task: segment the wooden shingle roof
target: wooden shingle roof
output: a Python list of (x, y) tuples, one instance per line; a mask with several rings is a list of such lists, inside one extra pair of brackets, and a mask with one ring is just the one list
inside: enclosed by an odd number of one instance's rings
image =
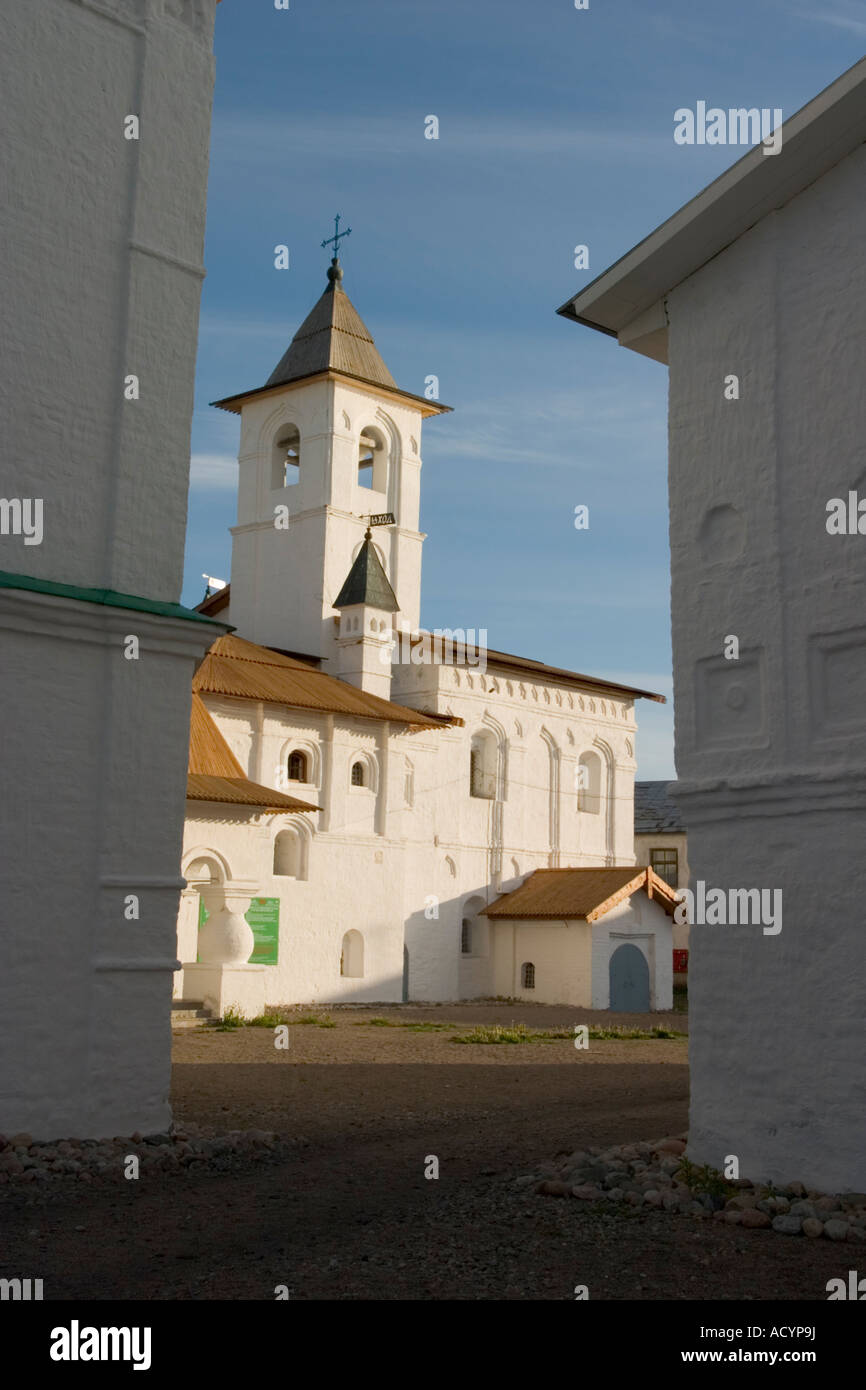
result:
[(316, 811), (318, 806), (249, 781), (199, 695), (194, 693), (192, 697), (188, 767), (187, 799), (258, 807), (272, 813), (287, 811)]
[(454, 722), (450, 717), (429, 715), (375, 696), (319, 670), (307, 662), (288, 656), (228, 634), (220, 638), (212, 645), (195, 675), (192, 686), (195, 692), (266, 701), (311, 711), (328, 712), (402, 724), (413, 730), (437, 729)]
[(585, 868), (536, 869), (519, 888), (505, 895), (483, 911), (489, 918), (566, 919), (581, 919), (592, 922), (603, 916), (621, 901), (639, 891), (646, 891), (671, 917), (678, 901), (670, 887), (650, 868), (625, 867), (621, 868), (587, 867)]

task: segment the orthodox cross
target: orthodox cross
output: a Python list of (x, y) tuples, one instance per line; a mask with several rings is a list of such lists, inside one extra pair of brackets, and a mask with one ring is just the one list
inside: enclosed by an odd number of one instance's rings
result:
[(322, 241), (321, 246), (324, 248), (333, 242), (334, 246), (334, 260), (338, 258), (339, 247), (340, 241), (350, 235), (352, 230), (350, 227), (341, 233), (339, 230), (339, 223), (341, 219), (341, 215), (337, 214), (335, 218), (335, 235)]

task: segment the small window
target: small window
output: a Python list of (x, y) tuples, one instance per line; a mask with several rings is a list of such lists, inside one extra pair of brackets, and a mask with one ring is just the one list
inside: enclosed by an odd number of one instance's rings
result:
[(274, 876), (297, 878), (301, 878), (301, 844), (299, 832), (292, 829), (287, 829), (278, 833), (274, 843), (274, 851), (273, 870)]
[(473, 737), (470, 747), (470, 763), (469, 770), (470, 796), (485, 799), (494, 799), (496, 783), (496, 742), (492, 735), (486, 733)]
[(533, 963), (524, 963), (521, 968), (521, 987), (527, 990), (531, 990), (535, 988), (535, 967)]
[(362, 978), (364, 974), (364, 944), (362, 935), (357, 930), (350, 930), (343, 936), (340, 965), (340, 974), (344, 977)]
[(601, 809), (601, 760), (595, 752), (587, 752), (580, 756), (578, 767), (578, 811), (597, 815)]
[(461, 953), (466, 955), (471, 954), (472, 936), (472, 928), (470, 919), (463, 919), (461, 930)]
[(367, 781), (366, 774), (367, 770), (363, 762), (357, 761), (352, 765), (351, 772), (351, 786), (362, 787), (367, 786)]
[(672, 888), (678, 888), (678, 851), (674, 848), (659, 848), (650, 850), (650, 866), (654, 871), (661, 878)]
[(299, 751), (294, 751), (289, 755), (288, 764), (288, 780), (307, 783), (308, 779), (308, 760), (307, 755)]

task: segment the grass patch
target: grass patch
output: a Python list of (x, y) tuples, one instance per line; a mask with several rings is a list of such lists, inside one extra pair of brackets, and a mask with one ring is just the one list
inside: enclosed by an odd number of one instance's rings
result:
[(427, 1033), (445, 1030), (453, 1030), (462, 1026), (461, 1024), (432, 1022), (418, 1022), (399, 1025), (410, 1031), (417, 1033)]
[[(503, 1044), (546, 1043), (556, 1040), (556, 1035), (538, 1030), (530, 1030), (526, 1025), (518, 1023), (507, 1026), (503, 1025), (479, 1025), (467, 1034), (453, 1036), (450, 1041), (461, 1044)], [(557, 1036), (573, 1036), (573, 1034), (561, 1034)]]
[(234, 1007), (230, 1007), (213, 1027), (215, 1031), (233, 1031), (244, 1026), (245, 1021), (243, 1017)]
[(330, 1015), (324, 1014), (307, 1014), (296, 1018), (292, 1020), (279, 1020), (281, 1021), (292, 1022), (299, 1025), (310, 1025), (325, 1028), (334, 1028), (337, 1026), (336, 1022)]
[(355, 1021), (352, 1026), (401, 1028), (409, 1031), (423, 1033), (455, 1029), (463, 1025), (452, 1023), (408, 1021), (393, 1020), (378, 1017), (373, 1019)]
[(707, 1165), (694, 1165), (687, 1159), (683, 1159), (676, 1173), (677, 1179), (684, 1183), (692, 1193), (706, 1193), (715, 1198), (727, 1198), (736, 1195), (738, 1188), (727, 1180), (721, 1172)]
[(247, 1026), (254, 1027), (271, 1028), (285, 1024), (289, 1021), (275, 1013), (267, 1013), (245, 1021)]
[[(450, 1041), (465, 1044), (521, 1044), (546, 1043), (563, 1040), (574, 1041), (574, 1029), (532, 1029), (521, 1023), (513, 1023), (509, 1025), (479, 1025), (468, 1033), (453, 1037)], [(650, 1029), (615, 1027), (589, 1027), (588, 1034), (589, 1040), (625, 1040), (684, 1039), (688, 1035), (668, 1028), (658, 1027)]]
[(688, 1034), (669, 1028), (660, 1026), (647, 1029), (621, 1027), (599, 1028), (589, 1028), (589, 1038), (599, 1040), (649, 1040), (656, 1039), (679, 1040), (686, 1039)]

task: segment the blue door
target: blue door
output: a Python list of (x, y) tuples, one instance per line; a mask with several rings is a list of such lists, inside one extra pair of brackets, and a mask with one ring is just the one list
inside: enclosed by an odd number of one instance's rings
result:
[(619, 1012), (649, 1012), (650, 1006), (649, 971), (645, 956), (635, 944), (625, 943), (615, 950), (610, 960), (609, 970), (610, 990), (610, 1009)]

